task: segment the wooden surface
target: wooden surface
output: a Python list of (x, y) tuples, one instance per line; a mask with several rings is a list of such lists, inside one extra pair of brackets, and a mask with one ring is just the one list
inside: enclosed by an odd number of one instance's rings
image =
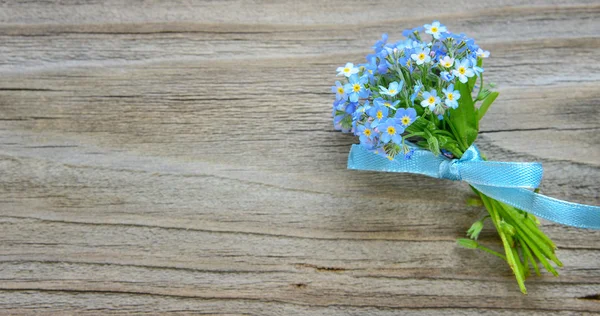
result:
[[(471, 193), (465, 184), (416, 176), (350, 171), (344, 167), (350, 145), (358, 140), (333, 130), (330, 115), (335, 68), (347, 61), (360, 62), (383, 31), (396, 41), (403, 29), (439, 19), (455, 32), (467, 32), (493, 53), (486, 66), (486, 78), (498, 84), (501, 95), (484, 120), (478, 144), (490, 157), (499, 160), (544, 162), (543, 193), (571, 201), (600, 205), (600, 54), (600, 6), (597, 1), (420, 1), (400, 2), (326, 1), (248, 2), (226, 1), (70, 1), (1, 1), (0, 10), (0, 314), (104, 314), (173, 312), (224, 315), (386, 315), (409, 314), (511, 315), (518, 314), (563, 315), (600, 312), (600, 231), (581, 230), (543, 222), (544, 229), (556, 242), (565, 265), (558, 279), (546, 273), (526, 281), (530, 295), (521, 295), (507, 264), (488, 254), (458, 248), (455, 243), (483, 210), (464, 205)], [(500, 242), (489, 228), (481, 234), (484, 243), (499, 250)]]

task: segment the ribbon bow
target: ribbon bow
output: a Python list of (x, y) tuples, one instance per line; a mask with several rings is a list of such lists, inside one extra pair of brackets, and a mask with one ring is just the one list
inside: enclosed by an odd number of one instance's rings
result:
[(542, 195), (529, 190), (539, 187), (542, 178), (543, 170), (540, 163), (501, 162), (484, 161), (477, 147), (473, 144), (467, 150), (460, 159), (450, 159), (442, 155), (436, 156), (429, 151), (416, 148), (414, 153), (410, 159), (396, 159), (390, 160), (372, 152), (360, 145), (353, 145), (348, 158), (348, 169), (421, 174), (436, 178), (467, 182), (485, 195), (541, 218), (562, 224), (581, 228), (600, 229), (600, 207), (567, 202)]

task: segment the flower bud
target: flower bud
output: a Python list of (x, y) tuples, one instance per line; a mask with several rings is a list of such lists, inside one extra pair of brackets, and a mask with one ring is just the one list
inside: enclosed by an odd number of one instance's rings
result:
[(462, 239), (457, 239), (457, 243), (461, 246), (465, 248), (471, 249), (475, 249), (478, 248), (478, 243), (475, 241), (474, 240), (461, 238)]
[(467, 236), (468, 236), (472, 239), (476, 240), (478, 237), (480, 233), (483, 228), (483, 222), (484, 221), (480, 220), (472, 224), (472, 225), (467, 232)]
[(505, 233), (510, 236), (514, 236), (516, 233), (516, 232), (515, 228), (511, 225), (505, 222), (506, 221), (501, 221), (500, 223), (500, 227), (503, 231)]

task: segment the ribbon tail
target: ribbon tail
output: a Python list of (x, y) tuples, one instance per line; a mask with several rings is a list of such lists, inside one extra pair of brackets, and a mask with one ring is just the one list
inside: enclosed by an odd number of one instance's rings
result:
[(544, 219), (565, 225), (581, 228), (594, 229), (600, 229), (600, 207), (568, 202), (545, 196), (526, 189), (518, 188), (508, 188), (488, 186), (484, 185), (471, 184), (478, 190), (487, 196)]

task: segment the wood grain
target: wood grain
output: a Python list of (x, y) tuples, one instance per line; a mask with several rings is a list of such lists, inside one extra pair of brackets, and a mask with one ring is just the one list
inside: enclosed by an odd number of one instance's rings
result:
[[(303, 2), (173, 1), (66, 1), (62, 2), (10, 1), (1, 3), (0, 23), (0, 314), (101, 314), (166, 313), (232, 315), (395, 315), (399, 314), (514, 315), (572, 315), (600, 313), (600, 231), (581, 230), (543, 222), (544, 229), (559, 247), (558, 254), (565, 264), (559, 279), (547, 274), (527, 280), (530, 295), (522, 296), (507, 265), (497, 258), (457, 247), (455, 241), (484, 210), (464, 205), (471, 193), (465, 184), (408, 175), (347, 171), (344, 165), (353, 137), (332, 130), (329, 87), (335, 79), (335, 68), (346, 61), (361, 62), (373, 42), (385, 31), (395, 40), (403, 29), (439, 18), (452, 30), (472, 35), (493, 54), (486, 66), (486, 78), (496, 83), (501, 95), (482, 123), (479, 145), (494, 160), (543, 161), (545, 177), (542, 189), (545, 194), (570, 201), (600, 205), (600, 85), (600, 7), (596, 1), (458, 1), (451, 4), (426, 0), (414, 2), (307, 1)], [(490, 228), (482, 232), (482, 242), (498, 249), (500, 243)]]

